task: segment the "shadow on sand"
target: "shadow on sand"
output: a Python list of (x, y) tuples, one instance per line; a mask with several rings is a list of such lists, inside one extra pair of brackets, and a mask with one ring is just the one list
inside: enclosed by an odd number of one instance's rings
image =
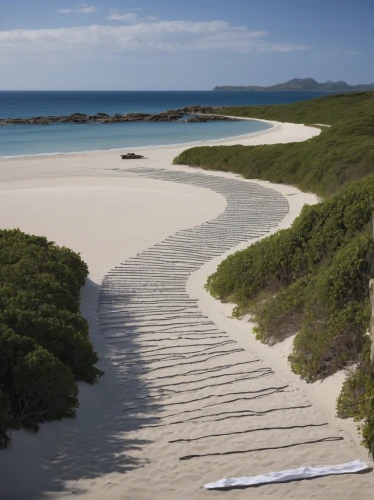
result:
[[(99, 330), (98, 305), (100, 286), (88, 279), (82, 292), (81, 311), (89, 322), (91, 339), (100, 358), (99, 367), (105, 371), (105, 375), (93, 386), (79, 382), (80, 394), (80, 405), (76, 418), (43, 424), (38, 434), (28, 434), (23, 430), (12, 433), (12, 447), (8, 450), (0, 451), (0, 500), (41, 500), (48, 497), (50, 493), (81, 494), (86, 491), (85, 484), (93, 485), (97, 479), (112, 473), (123, 474), (147, 464), (147, 459), (135, 458), (128, 455), (136, 455), (149, 441), (133, 438), (130, 432), (159, 421), (156, 416), (147, 416), (146, 399), (141, 411), (123, 412), (133, 400), (134, 394), (148, 396), (148, 386), (144, 380), (140, 383), (137, 378), (127, 376), (125, 364), (119, 370), (110, 362), (107, 344)], [(131, 342), (126, 342), (126, 352), (131, 352), (131, 359), (133, 363), (139, 358), (136, 337)]]

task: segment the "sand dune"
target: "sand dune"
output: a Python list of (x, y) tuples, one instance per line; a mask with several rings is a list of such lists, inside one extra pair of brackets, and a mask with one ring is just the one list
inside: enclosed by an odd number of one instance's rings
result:
[[(172, 166), (171, 161), (184, 147), (144, 150), (147, 158), (138, 162), (122, 163), (117, 152), (108, 152), (0, 161), (0, 225), (41, 234), (81, 252), (90, 269), (90, 276), (82, 296), (82, 310), (89, 320), (91, 336), (106, 374), (94, 388), (82, 384), (77, 419), (45, 424), (37, 436), (15, 431), (11, 450), (0, 452), (0, 499), (84, 498), (91, 499), (194, 499), (223, 496), (230, 498), (370, 498), (374, 484), (372, 474), (335, 477), (221, 493), (204, 491), (203, 484), (225, 477), (251, 475), (308, 465), (328, 465), (365, 457), (367, 452), (358, 446), (349, 427), (335, 418), (327, 405), (293, 376), (277, 353), (255, 342), (247, 323), (227, 318), (231, 307), (214, 301), (202, 288), (207, 276), (228, 253), (293, 222), (304, 203), (314, 203), (316, 198), (288, 186), (277, 186), (264, 182), (245, 181), (233, 175)], [(264, 134), (233, 141), (251, 144), (304, 140), (320, 132), (316, 129), (290, 124), (277, 124), (276, 128)]]

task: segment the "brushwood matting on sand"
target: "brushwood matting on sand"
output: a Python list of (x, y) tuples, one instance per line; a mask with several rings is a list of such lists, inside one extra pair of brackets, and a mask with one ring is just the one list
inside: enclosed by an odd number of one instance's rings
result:
[[(154, 434), (157, 439), (165, 439), (175, 460), (206, 458), (213, 456), (239, 455), (304, 446), (311, 450), (317, 443), (324, 448), (327, 457), (342, 436), (331, 435), (328, 423), (320, 420), (306, 395), (288, 401), (288, 394), (297, 390), (282, 382), (281, 377), (259, 359), (243, 348), (200, 311), (196, 300), (189, 297), (185, 287), (191, 274), (212, 259), (225, 253), (239, 244), (264, 235), (279, 224), (288, 212), (288, 201), (279, 192), (255, 183), (218, 176), (180, 171), (139, 167), (123, 170), (141, 177), (185, 184), (215, 191), (225, 197), (227, 204), (225, 210), (216, 218), (189, 229), (181, 230), (124, 262), (109, 272), (103, 280), (100, 296), (99, 314), (101, 330), (107, 341), (111, 359), (121, 374), (123, 385), (128, 387), (122, 410), (124, 422), (140, 422), (132, 430), (155, 428)], [(253, 434), (269, 432), (278, 433), (275, 441), (258, 446), (253, 446)], [(272, 414), (284, 412), (284, 426), (272, 426)], [(236, 419), (235, 433), (231, 431), (230, 423)], [(189, 431), (180, 436), (181, 424)], [(308, 428), (308, 439), (303, 438), (303, 431)], [(231, 436), (239, 436), (240, 440), (233, 440)]]

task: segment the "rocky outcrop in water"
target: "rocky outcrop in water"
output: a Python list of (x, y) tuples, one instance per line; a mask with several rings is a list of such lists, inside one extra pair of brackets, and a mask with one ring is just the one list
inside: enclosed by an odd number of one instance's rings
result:
[(74, 123), (78, 124), (87, 123), (100, 123), (104, 124), (111, 123), (136, 122), (142, 121), (153, 122), (186, 122), (191, 123), (217, 121), (230, 121), (236, 119), (223, 116), (211, 114), (217, 108), (195, 105), (182, 108), (170, 110), (156, 114), (140, 113), (134, 113), (109, 115), (101, 112), (92, 115), (80, 113), (73, 113), (69, 115), (55, 116), (39, 116), (23, 118), (8, 118), (0, 119), (0, 125), (14, 125), (18, 124), (27, 125), (46, 125), (54, 123)]

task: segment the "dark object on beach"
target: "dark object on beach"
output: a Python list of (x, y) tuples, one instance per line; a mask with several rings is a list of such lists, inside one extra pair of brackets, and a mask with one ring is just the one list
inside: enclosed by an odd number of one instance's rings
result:
[(135, 154), (133, 153), (128, 153), (124, 155), (120, 155), (122, 159), (139, 159), (144, 158), (144, 156)]

